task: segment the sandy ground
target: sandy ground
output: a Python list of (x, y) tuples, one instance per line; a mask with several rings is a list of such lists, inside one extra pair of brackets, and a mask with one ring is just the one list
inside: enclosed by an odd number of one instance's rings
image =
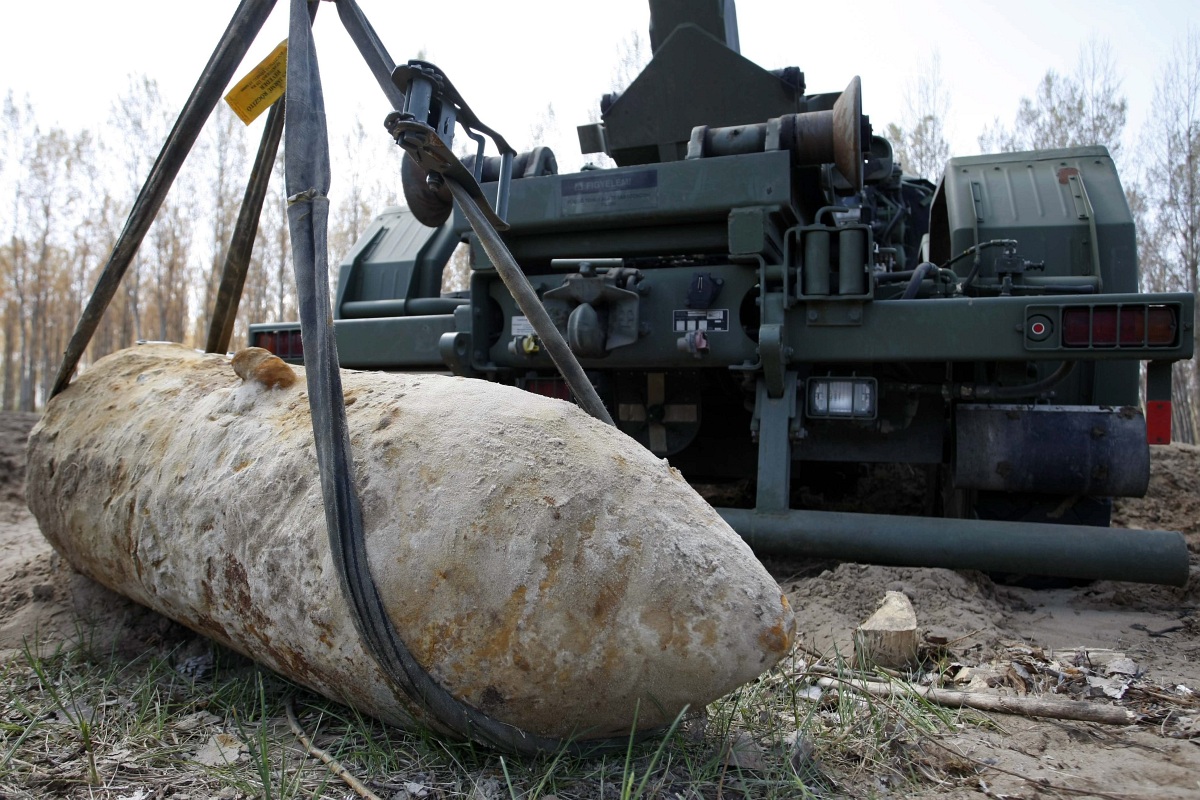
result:
[[(1126, 727), (995, 715), (995, 728), (968, 726), (946, 743), (971, 758), (993, 765), (971, 785), (927, 789), (926, 796), (1023, 798), (1073, 796), (1136, 798), (1200, 798), (1200, 548), (1200, 448), (1176, 445), (1154, 449), (1151, 488), (1146, 498), (1121, 502), (1114, 522), (1128, 528), (1160, 528), (1183, 531), (1191, 553), (1191, 578), (1182, 589), (1102, 581), (1078, 587), (1037, 590), (998, 585), (985, 575), (936, 569), (883, 567), (853, 564), (771, 564), (801, 620), (801, 648), (811, 653), (852, 652), (852, 630), (874, 610), (886, 590), (902, 590), (911, 600), (930, 647), (961, 688), (1007, 695), (1062, 694), (1091, 704), (1121, 705), (1143, 715), (1143, 724)], [(72, 576), (45, 542), (23, 502), (24, 438), (35, 417), (0, 413), (0, 654), (7, 658), (30, 642), (43, 649), (62, 645), (86, 628), (93, 635), (114, 635), (120, 648), (134, 650), (170, 633), (170, 624)]]

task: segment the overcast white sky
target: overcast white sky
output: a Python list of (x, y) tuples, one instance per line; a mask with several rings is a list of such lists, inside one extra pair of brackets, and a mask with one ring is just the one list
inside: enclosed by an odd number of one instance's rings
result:
[[(1093, 36), (1112, 43), (1129, 103), (1130, 136), (1140, 128), (1167, 54), (1189, 26), (1200, 27), (1200, 3), (1183, 1), (1050, 0), (857, 2), (843, 4), (772, 0), (737, 0), (742, 54), (769, 69), (795, 65), (805, 71), (809, 92), (840, 91), (855, 73), (862, 76), (864, 107), (878, 130), (902, 117), (904, 88), (911, 82), (916, 56), (937, 48), (952, 103), (948, 124), (954, 153), (977, 153), (976, 136), (996, 115), (1010, 125), (1021, 95), (1032, 95), (1047, 67), (1068, 73), (1075, 65), (1080, 43)], [(577, 163), (574, 130), (609, 87), (619, 41), (649, 23), (645, 0), (613, 0), (588, 4), (567, 0), (444, 0), (435, 4), (390, 0), (358, 0), (394, 59), (400, 64), (422, 50), (449, 75), (479, 116), (517, 146), (527, 142), (531, 126), (552, 102), (563, 135), (552, 143), (564, 164)], [(236, 0), (185, 2), (162, 0), (43, 0), (7, 3), (0, 21), (0, 91), (30, 96), (44, 124), (99, 128), (131, 73), (149, 73), (176, 107), (182, 104), (237, 5)], [(355, 113), (383, 138), (381, 96), (341, 27), (334, 7), (318, 13), (317, 37), (334, 143)], [(239, 73), (239, 77), (285, 37), (288, 0), (281, 0)]]

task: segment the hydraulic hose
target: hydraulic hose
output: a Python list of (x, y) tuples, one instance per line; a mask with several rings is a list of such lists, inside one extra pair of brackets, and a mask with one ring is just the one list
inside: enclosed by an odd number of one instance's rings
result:
[(906, 300), (915, 298), (920, 288), (922, 282), (931, 272), (935, 272), (938, 268), (930, 262), (923, 262), (915, 269), (901, 297)]
[(946, 269), (966, 257), (974, 255), (975, 259), (971, 271), (961, 284), (960, 288), (964, 289), (972, 283), (977, 277), (982, 265), (980, 254), (983, 249), (998, 246), (1017, 246), (1017, 240), (1007, 239), (996, 239), (983, 242), (972, 246), (945, 262), (939, 267)]

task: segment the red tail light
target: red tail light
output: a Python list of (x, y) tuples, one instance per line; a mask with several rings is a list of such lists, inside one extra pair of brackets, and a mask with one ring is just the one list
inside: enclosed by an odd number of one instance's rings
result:
[(567, 401), (571, 401), (571, 393), (565, 380), (549, 378), (531, 378), (525, 381), (523, 388), (527, 391), (548, 397)]
[(300, 330), (280, 330), (278, 331), (255, 331), (251, 341), (251, 346), (260, 347), (284, 359), (303, 360), (303, 345)]
[(1104, 306), (1081, 306), (1064, 308), (1062, 315), (1062, 342), (1065, 347), (1169, 347), (1176, 345), (1178, 324), (1176, 309), (1162, 305), (1136, 305), (1126, 306), (1108, 305)]

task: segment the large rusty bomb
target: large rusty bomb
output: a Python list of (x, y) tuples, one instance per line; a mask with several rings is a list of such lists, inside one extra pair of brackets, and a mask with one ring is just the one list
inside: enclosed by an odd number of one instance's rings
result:
[[(587, 738), (616, 735), (669, 722), (686, 705), (701, 706), (756, 676), (777, 662), (790, 648), (794, 618), (778, 587), (741, 540), (666, 462), (569, 404), (482, 381), (431, 375), (401, 375), (344, 371), (342, 377), (371, 570), (393, 625), (423, 667), (454, 696), (502, 721), (542, 736)], [(401, 726), (422, 714), (380, 671), (360, 641), (334, 571), (325, 526), (306, 390), (260, 358), (240, 358), (241, 380), (227, 358), (167, 345), (146, 345), (98, 361), (50, 404), (29, 440), (29, 503), (47, 538), (80, 572), (330, 697)]]

